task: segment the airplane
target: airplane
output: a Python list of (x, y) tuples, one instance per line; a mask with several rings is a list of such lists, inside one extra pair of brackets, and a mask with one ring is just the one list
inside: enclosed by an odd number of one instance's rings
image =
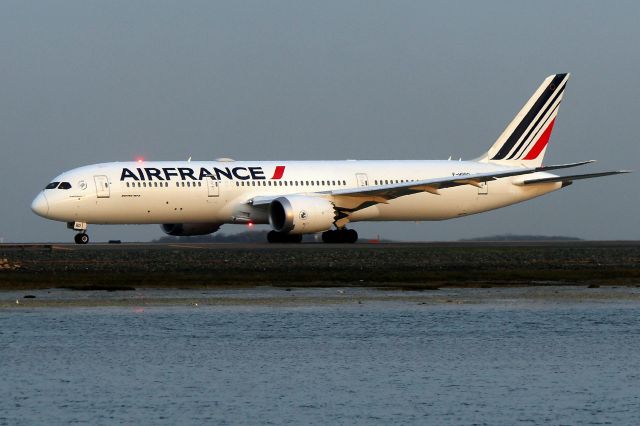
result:
[(38, 216), (67, 223), (67, 227), (76, 231), (75, 242), (82, 245), (89, 242), (87, 224), (159, 224), (166, 234), (177, 236), (205, 235), (215, 232), (224, 224), (270, 224), (267, 240), (272, 243), (299, 243), (304, 234), (322, 233), (322, 241), (328, 243), (355, 243), (358, 238), (357, 231), (347, 228), (347, 224), (365, 221), (430, 221), (450, 219), (492, 210), (528, 200), (563, 188), (578, 180), (627, 173), (623, 170), (562, 176), (548, 172), (583, 165), (594, 161), (542, 166), (542, 163), (570, 74), (560, 73), (546, 78), (486, 153), (473, 160), (313, 161), (237, 161), (225, 158), (214, 161), (137, 161), (94, 164), (67, 171), (54, 178), (33, 200), (31, 208)]

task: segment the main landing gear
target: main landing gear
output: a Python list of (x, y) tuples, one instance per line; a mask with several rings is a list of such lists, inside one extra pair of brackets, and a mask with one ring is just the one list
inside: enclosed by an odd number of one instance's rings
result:
[[(352, 229), (344, 229), (330, 230), (322, 233), (322, 241), (325, 243), (332, 243), (336, 244), (345, 243), (355, 243), (358, 239), (358, 235), (356, 231)], [(267, 239), (269, 243), (300, 243), (302, 240), (302, 234), (292, 234), (270, 231), (267, 235)]]
[(325, 243), (354, 243), (358, 240), (358, 236), (357, 232), (353, 229), (347, 229), (343, 228), (336, 230), (330, 230), (322, 233), (322, 241)]
[(273, 231), (270, 231), (267, 235), (267, 239), (269, 243), (300, 243), (302, 240), (302, 234), (291, 234)]
[(75, 235), (74, 240), (76, 244), (87, 244), (89, 241), (89, 235), (84, 232), (83, 232)]

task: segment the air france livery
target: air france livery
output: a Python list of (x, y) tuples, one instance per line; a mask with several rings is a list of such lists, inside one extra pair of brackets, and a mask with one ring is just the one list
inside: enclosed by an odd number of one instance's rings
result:
[(574, 180), (625, 173), (625, 170), (561, 176), (548, 172), (587, 164), (592, 161), (543, 166), (542, 162), (570, 74), (555, 74), (545, 79), (525, 105), (485, 154), (472, 161), (275, 161), (237, 161), (226, 159), (211, 161), (114, 162), (84, 166), (60, 174), (39, 193), (31, 205), (32, 210), (42, 217), (67, 223), (67, 227), (76, 231), (75, 241), (80, 244), (88, 243), (87, 224), (160, 224), (165, 233), (178, 236), (203, 235), (217, 231), (222, 224), (269, 224), (272, 229), (268, 235), (268, 242), (300, 242), (303, 234), (322, 233), (322, 241), (333, 243), (354, 243), (358, 237), (354, 229), (348, 229), (349, 224), (362, 221), (414, 221), (451, 219), (500, 208), (534, 198), (570, 185)]

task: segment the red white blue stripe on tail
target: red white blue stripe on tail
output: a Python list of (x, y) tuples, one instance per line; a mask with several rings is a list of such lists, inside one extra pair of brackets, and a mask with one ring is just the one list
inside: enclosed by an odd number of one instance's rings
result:
[(547, 77), (489, 150), (485, 161), (510, 163), (509, 162), (541, 164), (563, 96), (570, 74), (562, 73)]

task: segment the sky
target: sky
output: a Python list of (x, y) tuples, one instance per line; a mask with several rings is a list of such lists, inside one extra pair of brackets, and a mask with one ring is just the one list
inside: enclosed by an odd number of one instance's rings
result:
[[(209, 160), (221, 157), (251, 160), (422, 159), (474, 158), (486, 151), (545, 77), (562, 71), (572, 73), (545, 158), (547, 164), (597, 159), (596, 165), (583, 166), (577, 173), (622, 169), (638, 170), (640, 95), (640, 2), (552, 1), (266, 1), (48, 1), (0, 0), (0, 239), (5, 242), (72, 241), (73, 234), (64, 224), (37, 217), (29, 208), (32, 199), (57, 174), (82, 165), (111, 161), (128, 161), (142, 155), (146, 160)], [(529, 202), (473, 216), (441, 222), (356, 223), (353, 227), (364, 237), (376, 236), (407, 241), (444, 241), (500, 234), (566, 235), (588, 239), (640, 239), (639, 171), (633, 174), (584, 181)], [(90, 226), (92, 240), (148, 241), (163, 235), (158, 225)], [(244, 225), (224, 225), (221, 232), (245, 231)]]

